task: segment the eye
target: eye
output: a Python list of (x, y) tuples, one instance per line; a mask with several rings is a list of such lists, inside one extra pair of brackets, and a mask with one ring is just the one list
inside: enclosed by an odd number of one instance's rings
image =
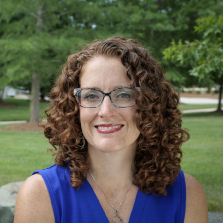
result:
[(114, 93), (116, 93), (115, 96), (116, 94), (115, 98), (120, 99), (132, 99), (133, 97), (133, 92), (131, 90), (123, 89), (119, 89)]
[(133, 96), (131, 94), (124, 92), (119, 94), (118, 93), (117, 98), (130, 98)]
[(84, 95), (84, 99), (91, 100), (97, 99), (100, 97), (98, 95), (94, 94), (90, 93), (92, 94), (88, 94)]

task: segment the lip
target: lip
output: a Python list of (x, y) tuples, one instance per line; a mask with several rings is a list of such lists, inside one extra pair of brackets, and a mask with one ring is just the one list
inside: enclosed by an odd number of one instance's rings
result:
[[(123, 124), (102, 124), (100, 125), (96, 125), (95, 127), (98, 132), (102, 134), (108, 134), (120, 131), (124, 126)], [(113, 127), (115, 126), (120, 126), (120, 127), (112, 129), (106, 130), (98, 129), (98, 127)]]

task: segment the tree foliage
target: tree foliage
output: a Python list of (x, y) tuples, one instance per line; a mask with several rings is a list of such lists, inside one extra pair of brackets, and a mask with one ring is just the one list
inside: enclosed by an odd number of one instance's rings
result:
[[(135, 38), (145, 46), (156, 58), (161, 59), (163, 49), (169, 46), (172, 39), (178, 41), (179, 39), (192, 41), (200, 36), (200, 32), (192, 32), (196, 20), (199, 16), (206, 15), (217, 15), (221, 13), (222, 1), (218, 0), (213, 1), (205, 0), (134, 0), (130, 1), (126, 0), (62, 0), (58, 1), (48, 0), (1, 0), (0, 17), (0, 87), (10, 82), (14, 85), (24, 83), (29, 89), (36, 87), (37, 90), (32, 89), (32, 93), (40, 89), (43, 94), (50, 91), (53, 83), (58, 74), (58, 69), (65, 61), (68, 55), (76, 50), (80, 44), (99, 38), (105, 38), (110, 36), (119, 35)], [(188, 66), (179, 66), (172, 63), (164, 61), (168, 71), (169, 77), (177, 86), (181, 86), (185, 81), (192, 80), (187, 78), (187, 74)], [(35, 75), (40, 77), (36, 79), (41, 82), (33, 81)], [(37, 102), (38, 98), (37, 93), (33, 97)], [(32, 86), (32, 82), (37, 83)]]
[(131, 34), (134, 37), (141, 41), (144, 45), (150, 49), (155, 57), (162, 59), (162, 50), (169, 46), (172, 39), (177, 40), (181, 39), (184, 40), (193, 40), (199, 36), (199, 34), (193, 32), (193, 28), (195, 25), (195, 20), (201, 16), (214, 15), (222, 13), (222, 4), (221, 0), (212, 1), (206, 0), (173, 0), (169, 1), (163, 0), (143, 0), (141, 1), (137, 0), (131, 1), (125, 0), (121, 0), (117, 6), (117, 10), (122, 16), (122, 22), (117, 24), (118, 31)]
[(14, 83), (28, 80), (32, 89), (32, 97), (30, 121), (39, 121), (39, 90), (52, 87), (52, 82), (57, 75), (57, 70), (60, 65), (64, 63), (65, 59), (77, 46), (84, 41), (82, 34), (81, 26), (74, 24), (74, 15), (79, 13), (79, 8), (83, 7), (81, 1), (74, 2), (70, 1), (56, 1), (35, 0), (31, 1), (25, 0), (15, 0), (7, 1), (2, 0), (2, 5), (0, 13), (0, 20), (1, 24), (0, 33), (0, 39), (1, 71), (0, 81), (2, 85), (13, 81)]
[(213, 16), (203, 17), (197, 20), (197, 24), (195, 27), (195, 32), (202, 34), (202, 38), (198, 40), (191, 41), (183, 41), (181, 40), (177, 43), (173, 40), (170, 47), (164, 50), (164, 55), (165, 59), (169, 59), (173, 61), (179, 62), (182, 64), (189, 64), (191, 67), (189, 74), (193, 76), (198, 77), (200, 80), (205, 79), (212, 79), (215, 83), (220, 85), (219, 103), (218, 110), (221, 110), (221, 92), (223, 81), (223, 16), (221, 15), (217, 17)]
[(171, 81), (176, 87), (180, 88), (184, 86), (190, 86), (194, 84), (200, 85), (196, 77), (191, 78), (188, 74), (189, 65), (185, 64), (184, 65), (173, 62), (169, 60), (163, 60), (163, 50), (169, 46), (172, 40), (179, 41), (180, 38), (183, 41), (187, 40), (192, 41), (201, 37), (201, 34), (193, 31), (197, 19), (201, 16), (213, 16), (221, 14), (223, 11), (223, 2), (220, 0), (213, 1), (205, 0), (173, 0), (169, 1), (163, 0), (155, 0), (129, 1), (119, 1), (118, 9), (117, 10), (122, 15), (123, 21), (122, 23), (118, 23), (116, 27), (119, 31), (126, 33), (139, 40), (156, 58), (162, 62), (165, 71), (167, 75), (167, 79)]
[[(43, 85), (45, 81), (45, 77), (52, 75), (56, 71), (55, 68), (62, 64), (67, 56), (75, 46), (83, 42), (83, 39), (79, 36), (71, 34), (74, 33), (74, 29), (69, 32), (63, 28), (67, 25), (71, 26), (71, 22), (67, 17), (67, 12), (68, 4), (54, 4), (55, 1), (37, 1), (19, 0), (3, 1), (0, 14), (1, 14), (1, 31), (0, 29), (1, 36), (0, 47), (2, 68), (3, 66), (5, 68), (4, 77), (8, 77), (9, 81), (29, 77), (32, 73), (37, 71), (41, 73), (42, 83)], [(44, 4), (44, 8), (42, 12), (39, 11)]]

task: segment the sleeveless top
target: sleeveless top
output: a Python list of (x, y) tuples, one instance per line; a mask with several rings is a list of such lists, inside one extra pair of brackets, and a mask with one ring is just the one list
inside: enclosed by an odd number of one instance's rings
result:
[[(33, 174), (38, 173), (41, 175), (44, 180), (49, 193), (56, 223), (96, 223), (94, 222), (103, 223), (109, 223), (109, 222), (94, 192), (87, 179), (83, 182), (80, 189), (71, 188), (69, 166), (59, 166), (55, 164), (45, 169), (34, 171)], [(152, 193), (148, 194), (145, 194), (138, 190), (133, 208), (130, 216), (129, 223), (183, 223), (184, 221), (186, 204), (186, 188), (184, 174), (181, 169), (180, 172), (173, 185), (167, 187), (168, 194), (165, 196), (159, 196)]]

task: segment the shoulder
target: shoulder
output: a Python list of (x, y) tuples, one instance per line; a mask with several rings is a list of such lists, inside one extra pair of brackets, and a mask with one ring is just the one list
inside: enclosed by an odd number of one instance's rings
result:
[(185, 178), (186, 186), (186, 210), (184, 223), (196, 223), (198, 222), (203, 223), (207, 223), (208, 221), (208, 212), (206, 198), (205, 193), (200, 183), (193, 177), (187, 174), (184, 174)]
[(18, 223), (23, 222), (23, 223), (30, 222), (44, 222), (48, 223), (55, 222), (54, 217), (52, 206), (48, 191), (44, 181), (41, 175), (37, 174), (35, 174), (27, 179), (22, 186), (19, 191), (16, 202), (15, 215), (14, 223)]

